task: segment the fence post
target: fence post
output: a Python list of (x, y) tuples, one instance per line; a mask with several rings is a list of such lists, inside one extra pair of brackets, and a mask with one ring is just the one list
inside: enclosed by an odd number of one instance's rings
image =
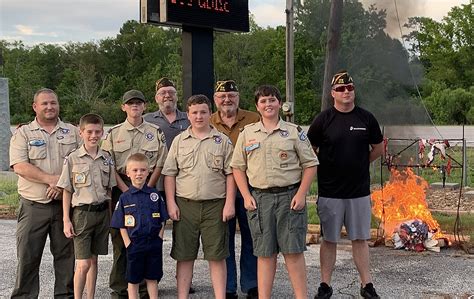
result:
[(8, 79), (6, 78), (0, 78), (0, 171), (7, 171), (9, 168), (9, 144), (11, 135), (10, 126), (9, 98)]

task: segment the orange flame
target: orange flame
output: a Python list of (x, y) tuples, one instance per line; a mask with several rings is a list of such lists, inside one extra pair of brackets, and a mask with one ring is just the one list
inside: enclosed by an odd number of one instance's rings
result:
[(432, 239), (438, 239), (443, 237), (438, 222), (432, 216), (428, 208), (426, 200), (426, 190), (429, 184), (422, 178), (413, 173), (412, 169), (408, 168), (406, 170), (400, 171), (393, 169), (391, 173), (390, 181), (380, 190), (373, 191), (371, 196), (372, 200), (372, 212), (377, 218), (381, 219), (385, 230), (387, 239), (391, 238), (393, 232), (397, 230), (401, 223), (409, 220), (418, 219), (423, 221), (429, 226), (430, 230), (436, 232)]

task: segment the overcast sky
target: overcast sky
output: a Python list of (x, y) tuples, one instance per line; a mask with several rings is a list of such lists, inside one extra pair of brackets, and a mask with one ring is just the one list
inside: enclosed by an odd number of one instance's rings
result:
[[(131, 19), (138, 20), (139, 0), (0, 0), (0, 39), (12, 40), (20, 40), (29, 45), (39, 43), (64, 43), (69, 41), (78, 42), (97, 40), (117, 35), (119, 30), (124, 22)], [(451, 7), (469, 3), (469, 0), (397, 0), (397, 5), (402, 23), (410, 16), (426, 16), (439, 20), (448, 13)], [(280, 25), (284, 25), (286, 0), (249, 0), (250, 11), (255, 17), (258, 24), (263, 27)], [(364, 4), (377, 2), (377, 5), (385, 5), (388, 13), (394, 15), (394, 0), (365, 0)]]

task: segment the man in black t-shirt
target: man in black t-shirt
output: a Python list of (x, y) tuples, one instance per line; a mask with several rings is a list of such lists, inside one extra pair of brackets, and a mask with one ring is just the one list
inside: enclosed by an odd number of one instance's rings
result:
[(371, 113), (355, 105), (354, 83), (350, 75), (345, 71), (341, 71), (333, 76), (331, 94), (334, 99), (334, 106), (322, 112), (315, 118), (308, 131), (308, 137), (313, 147), (317, 152), (320, 163), (317, 174), (318, 180), (318, 214), (320, 218), (323, 241), (320, 248), (321, 282), (316, 298), (330, 298), (333, 292), (330, 283), (336, 259), (336, 250), (343, 224), (352, 243), (353, 259), (360, 275), (361, 285), (360, 293), (365, 298), (379, 298), (373, 286), (369, 268), (369, 250), (367, 241), (370, 237), (371, 206), (369, 164), (383, 154), (383, 139), (378, 122)]

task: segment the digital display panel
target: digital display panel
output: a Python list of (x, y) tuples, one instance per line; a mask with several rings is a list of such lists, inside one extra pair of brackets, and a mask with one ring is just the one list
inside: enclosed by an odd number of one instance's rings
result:
[[(249, 32), (249, 19), (248, 0), (141, 0), (140, 18), (143, 23), (146, 16), (146, 22), (155, 23), (166, 25), (180, 26), (184, 25), (198, 27), (213, 28), (220, 31)], [(147, 3), (147, 7), (144, 11), (143, 3)]]

